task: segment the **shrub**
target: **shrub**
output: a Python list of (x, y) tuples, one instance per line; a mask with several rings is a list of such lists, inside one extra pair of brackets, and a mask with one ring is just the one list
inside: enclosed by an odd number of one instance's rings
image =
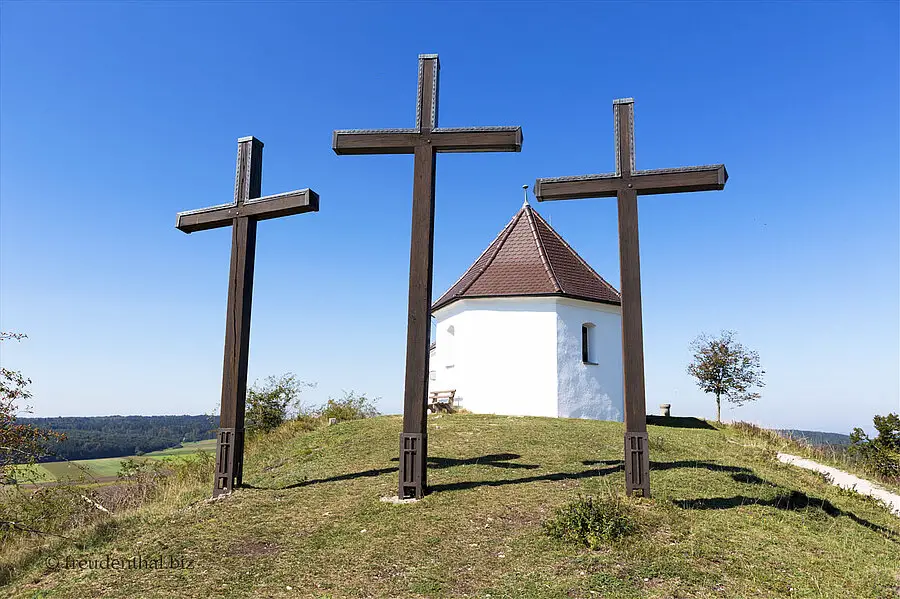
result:
[(544, 532), (550, 536), (567, 542), (584, 545), (592, 549), (596, 549), (607, 543), (618, 540), (638, 530), (631, 509), (618, 495), (603, 498), (581, 497), (557, 510), (553, 518), (543, 524)]
[(161, 467), (160, 461), (145, 459), (137, 459), (129, 457), (120, 461), (120, 467), (116, 477), (121, 480), (124, 479), (133, 479), (141, 475), (158, 472)]
[(215, 454), (199, 450), (188, 456), (179, 457), (166, 462), (166, 466), (171, 469), (171, 476), (174, 480), (184, 485), (198, 484), (204, 486), (212, 482), (215, 465)]
[(862, 458), (867, 468), (877, 474), (887, 478), (900, 478), (900, 415), (892, 413), (885, 416), (874, 416), (873, 422), (878, 434), (874, 439), (870, 439), (866, 433), (860, 428), (855, 428), (851, 434), (851, 444), (850, 451)]
[(39, 535), (63, 536), (70, 530), (88, 521), (97, 514), (96, 510), (82, 499), (83, 493), (81, 489), (72, 485), (62, 485), (38, 488), (34, 490), (13, 486), (4, 490), (3, 499), (0, 503), (0, 546), (8, 542), (14, 537), (23, 534), (27, 536), (34, 534)]
[(291, 434), (299, 434), (311, 432), (317, 429), (324, 423), (320, 416), (313, 414), (298, 414), (292, 422), (291, 420)]
[(321, 415), (322, 419), (326, 420), (330, 418), (335, 418), (339, 421), (344, 421), (362, 419), (380, 415), (375, 406), (376, 400), (369, 399), (365, 394), (358, 394), (352, 390), (348, 392), (344, 392), (344, 396), (339, 399), (330, 398), (327, 402), (321, 409)]
[(301, 402), (302, 390), (315, 385), (298, 380), (293, 373), (287, 373), (280, 376), (268, 376), (263, 384), (257, 382), (247, 391), (246, 428), (252, 432), (267, 431), (275, 429), (287, 419), (290, 410), (303, 414), (305, 410)]

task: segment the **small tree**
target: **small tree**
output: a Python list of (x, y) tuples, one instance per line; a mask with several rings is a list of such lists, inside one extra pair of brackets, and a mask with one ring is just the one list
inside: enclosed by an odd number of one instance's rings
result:
[(753, 387), (763, 387), (765, 371), (761, 369), (758, 353), (746, 348), (735, 340), (735, 333), (731, 331), (724, 331), (717, 337), (701, 334), (692, 343), (693, 359), (687, 369), (688, 373), (696, 378), (698, 385), (704, 392), (716, 394), (717, 422), (721, 422), (721, 401), (723, 397), (728, 401), (737, 405), (756, 400), (760, 397), (760, 393), (751, 391)]
[[(32, 382), (20, 372), (0, 367), (0, 480), (13, 481), (12, 471), (16, 465), (32, 464), (48, 453), (47, 446), (63, 439), (63, 435), (31, 425), (17, 423), (17, 412), (30, 410), (26, 402), (32, 396), (27, 387)], [(25, 334), (10, 332), (0, 332), (0, 341), (19, 340), (26, 338)]]
[(299, 381), (293, 373), (287, 373), (279, 376), (270, 376), (266, 378), (264, 383), (255, 382), (252, 387), (248, 390), (246, 414), (247, 428), (253, 431), (267, 431), (276, 428), (288, 418), (290, 412), (302, 411), (301, 395), (304, 388), (314, 387), (314, 384)]

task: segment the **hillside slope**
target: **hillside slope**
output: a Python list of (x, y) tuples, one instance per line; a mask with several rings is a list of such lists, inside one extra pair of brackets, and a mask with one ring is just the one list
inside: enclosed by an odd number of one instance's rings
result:
[[(209, 489), (198, 489), (190, 501), (174, 507), (152, 506), (124, 516), (80, 550), (69, 544), (57, 544), (7, 589), (12, 596), (31, 597), (629, 597), (894, 597), (900, 587), (900, 522), (877, 504), (826, 484), (816, 475), (775, 462), (772, 451), (732, 430), (720, 430), (696, 420), (700, 428), (650, 426), (653, 499), (632, 501), (644, 531), (597, 551), (561, 543), (542, 534), (541, 524), (560, 506), (582, 494), (612, 494), (623, 488), (621, 423), (466, 415), (429, 417), (429, 496), (415, 504), (391, 505), (378, 500), (396, 493), (399, 416), (343, 423), (306, 434), (289, 425), (248, 447), (245, 486), (223, 501), (205, 502)], [(190, 569), (65, 569), (65, 558), (103, 560), (108, 555), (119, 559), (171, 557), (190, 561)]]

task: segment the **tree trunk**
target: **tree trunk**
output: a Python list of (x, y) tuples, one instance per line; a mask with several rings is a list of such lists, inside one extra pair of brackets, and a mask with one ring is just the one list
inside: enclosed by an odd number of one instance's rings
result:
[(717, 422), (721, 424), (721, 411), (720, 394), (716, 394), (717, 408)]

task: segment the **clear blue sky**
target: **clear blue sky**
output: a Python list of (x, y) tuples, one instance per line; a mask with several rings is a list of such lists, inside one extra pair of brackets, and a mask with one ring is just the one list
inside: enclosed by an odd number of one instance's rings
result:
[[(900, 181), (898, 3), (405, 4), (287, 3), (3, 3), (0, 7), (0, 329), (27, 332), (29, 340), (2, 347), (2, 363), (32, 377), (35, 415), (202, 413), (218, 410), (230, 235), (228, 228), (186, 235), (174, 229), (175, 212), (231, 201), (237, 137), (253, 135), (265, 141), (263, 194), (310, 187), (321, 193), (321, 212), (266, 222), (259, 226), (250, 379), (290, 370), (319, 385), (310, 401), (352, 389), (381, 397), (382, 412), (400, 411), (403, 379), (412, 167), (409, 156), (337, 157), (330, 149), (332, 129), (413, 126), (417, 54), (438, 51), (442, 61), (440, 121), (443, 126), (522, 125), (525, 145), (521, 154), (442, 155), (438, 160), (434, 290), (437, 297), (464, 271), (521, 205), (521, 185), (540, 177), (613, 170), (612, 99), (635, 96), (637, 168), (726, 162), (731, 177), (725, 191), (642, 198), (640, 215), (648, 408), (670, 401), (676, 414), (714, 416), (714, 403), (685, 375), (689, 343), (698, 333), (730, 328), (761, 355), (769, 382), (759, 403), (723, 414), (771, 426), (845, 431), (899, 407)], [(605, 278), (618, 283), (615, 201), (590, 200), (538, 205), (538, 210)]]

